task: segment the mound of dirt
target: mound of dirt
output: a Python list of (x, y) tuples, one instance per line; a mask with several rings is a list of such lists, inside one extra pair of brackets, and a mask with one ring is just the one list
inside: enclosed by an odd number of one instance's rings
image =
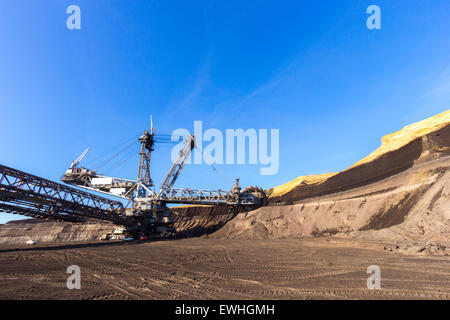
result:
[(321, 175), (301, 176), (294, 180), (283, 185), (267, 190), (271, 203), (280, 204), (291, 204), (307, 198), (339, 192), (370, 184), (412, 167), (417, 164), (450, 155), (450, 110), (406, 127), (401, 130), (383, 137), (381, 146), (369, 155), (349, 168), (339, 173), (333, 173)]
[(345, 171), (335, 174), (300, 177), (289, 183), (270, 190), (270, 206), (246, 213), (240, 214), (211, 236), (215, 238), (240, 239), (273, 239), (309, 236), (337, 235), (370, 240), (421, 242), (427, 241), (450, 242), (450, 110), (439, 115), (409, 126), (382, 139), (382, 146), (371, 154)]
[(322, 197), (310, 198), (294, 205), (268, 206), (246, 213), (241, 213), (210, 237), (215, 238), (240, 239), (268, 239), (291, 238), (306, 236), (345, 235), (373, 240), (399, 241), (403, 240), (426, 241), (450, 241), (450, 157), (430, 162), (370, 185)]

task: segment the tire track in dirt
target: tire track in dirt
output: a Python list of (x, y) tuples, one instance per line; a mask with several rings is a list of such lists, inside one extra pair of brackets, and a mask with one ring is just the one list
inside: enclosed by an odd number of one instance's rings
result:
[[(149, 242), (129, 244), (78, 247), (66, 249), (14, 251), (0, 252), (0, 277), (4, 290), (0, 291), (0, 298), (10, 297), (66, 299), (268, 299), (450, 299), (450, 257), (414, 256), (388, 253), (365, 244), (346, 241), (331, 243), (322, 239), (262, 241), (233, 241), (197, 238), (172, 241)], [(79, 265), (82, 273), (82, 290), (66, 290), (65, 283), (68, 275), (64, 272), (69, 264)], [(382, 281), (382, 290), (370, 290), (366, 288), (366, 267), (372, 264), (380, 265)]]

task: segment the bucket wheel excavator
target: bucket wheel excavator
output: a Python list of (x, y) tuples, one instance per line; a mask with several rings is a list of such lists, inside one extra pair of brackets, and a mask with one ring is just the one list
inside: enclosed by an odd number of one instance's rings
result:
[(124, 214), (128, 220), (133, 221), (125, 226), (124, 233), (134, 237), (167, 237), (173, 235), (174, 231), (173, 225), (174, 221), (171, 217), (171, 212), (166, 204), (190, 204), (227, 206), (234, 212), (238, 212), (242, 208), (249, 210), (265, 205), (268, 201), (263, 189), (252, 186), (241, 190), (238, 178), (230, 191), (218, 190), (208, 190), (184, 188), (174, 188), (175, 183), (192, 151), (196, 146), (195, 136), (191, 134), (183, 140), (184, 144), (176, 160), (165, 177), (158, 192), (153, 190), (154, 185), (150, 173), (151, 154), (154, 150), (155, 138), (155, 129), (152, 124), (150, 131), (145, 130), (138, 140), (140, 144), (140, 156), (137, 180), (132, 180), (106, 176), (81, 166), (80, 163), (89, 150), (87, 149), (72, 163), (61, 179), (65, 183), (89, 190), (128, 200), (132, 207), (124, 208)]

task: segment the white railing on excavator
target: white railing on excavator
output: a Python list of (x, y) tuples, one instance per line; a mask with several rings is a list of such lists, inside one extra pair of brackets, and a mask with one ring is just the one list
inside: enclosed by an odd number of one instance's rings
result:
[(169, 202), (192, 203), (200, 203), (209, 204), (222, 203), (224, 204), (229, 203), (232, 198), (231, 193), (227, 191), (217, 190), (204, 190), (198, 189), (176, 188), (172, 188), (170, 189), (164, 189), (160, 192), (159, 196), (155, 196), (153, 200), (165, 201)]

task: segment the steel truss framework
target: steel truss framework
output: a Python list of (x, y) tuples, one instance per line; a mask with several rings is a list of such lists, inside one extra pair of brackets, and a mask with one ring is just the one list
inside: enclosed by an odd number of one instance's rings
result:
[(250, 197), (240, 194), (234, 194), (230, 191), (216, 190), (202, 190), (200, 189), (176, 188), (164, 189), (161, 193), (160, 197), (149, 197), (150, 200), (161, 201), (169, 203), (203, 204), (207, 205), (209, 204), (238, 205), (259, 205), (262, 200), (256, 197)]
[(6, 166), (0, 165), (0, 210), (8, 213), (17, 214), (38, 218), (49, 218), (59, 220), (76, 222), (85, 220), (85, 218), (92, 218), (111, 221), (118, 224), (127, 225), (127, 220), (123, 212), (123, 206), (121, 202), (101, 197), (61, 184), (20, 171)]
[(169, 203), (180, 203), (203, 204), (235, 204), (233, 200), (230, 192), (218, 190), (199, 190), (183, 188), (180, 189), (172, 188), (162, 190), (159, 197), (149, 198), (151, 199), (168, 202)]

